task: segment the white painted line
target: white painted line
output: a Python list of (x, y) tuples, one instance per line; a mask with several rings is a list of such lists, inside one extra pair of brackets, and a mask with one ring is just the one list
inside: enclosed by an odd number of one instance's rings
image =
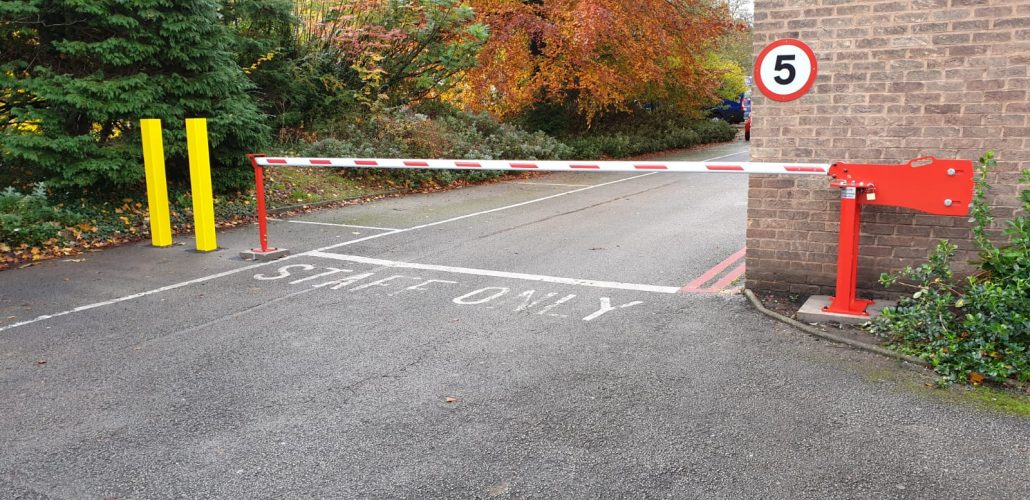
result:
[(381, 237), (425, 228), (487, 214), (519, 207), (568, 195), (596, 188), (645, 177), (656, 174), (657, 172), (650, 173), (628, 177), (612, 181), (563, 192), (527, 201), (478, 212), (455, 217), (448, 219), (385, 233), (378, 234), (344, 242), (313, 250), (311, 252), (316, 252), (329, 250)]
[(701, 161), (712, 161), (721, 159), (729, 157), (746, 153), (748, 151), (740, 151), (738, 152), (732, 153), (716, 157), (710, 158)]
[(272, 263), (280, 262), (286, 259), (278, 259), (280, 260), (251, 265), (223, 272), (146, 291), (109, 300), (85, 305), (61, 312), (45, 315), (38, 316), (32, 319), (14, 323), (8, 325), (0, 326), (0, 331), (11, 329), (36, 322), (110, 305), (146, 296), (180, 288), (193, 284), (200, 283), (254, 269), (259, 268)]
[(576, 184), (554, 183), (532, 182), (525, 182), (514, 181), (506, 183), (509, 184), (531, 185), (548, 186), (575, 187), (579, 187), (590, 186), (589, 184)]
[(393, 228), (387, 228), (366, 226), (343, 224), (329, 223), (310, 221), (279, 219), (269, 219), (291, 223), (302, 224), (319, 225), (339, 227), (352, 228), (386, 231), (396, 231), (399, 229)]
[(317, 251), (306, 252), (308, 256), (324, 258), (341, 261), (393, 268), (414, 269), (452, 273), (552, 283), (602, 288), (674, 294), (679, 292), (680, 287), (676, 287), (616, 282), (550, 276), (491, 270), (415, 263), (395, 261)]
[(424, 228), (508, 209), (514, 208), (592, 189), (656, 174), (652, 172), (576, 189), (528, 201), (457, 217), (445, 220), (404, 229), (399, 229), (364, 237), (319, 248), (308, 252), (290, 255), (277, 260), (255, 264), (162, 287), (105, 301), (85, 305), (56, 313), (38, 316), (34, 318), (6, 325), (0, 327), (0, 332), (41, 321), (114, 304), (175, 289), (224, 277), (307, 255), (313, 252), (319, 252), (366, 241), (381, 237)]

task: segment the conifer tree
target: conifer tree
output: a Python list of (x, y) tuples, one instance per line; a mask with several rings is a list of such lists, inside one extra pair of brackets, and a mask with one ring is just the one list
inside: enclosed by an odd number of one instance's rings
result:
[(171, 177), (186, 176), (184, 118), (207, 117), (216, 184), (224, 188), (242, 187), (245, 177), (243, 153), (258, 149), (269, 131), (248, 92), (249, 84), (229, 50), (230, 36), (220, 19), (219, 2), (207, 0), (0, 0), (0, 153), (7, 168), (16, 167), (48, 179), (51, 185), (67, 187), (121, 187), (138, 184), (143, 176), (138, 127), (139, 118), (161, 118), (165, 126), (165, 146)]

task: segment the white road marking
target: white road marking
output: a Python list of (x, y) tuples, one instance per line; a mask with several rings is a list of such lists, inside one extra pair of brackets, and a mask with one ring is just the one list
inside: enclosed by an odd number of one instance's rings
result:
[(438, 225), (519, 207), (568, 195), (596, 188), (641, 178), (656, 174), (659, 172), (653, 172), (634, 176), (563, 192), (514, 204), (464, 215), (455, 217), (448, 219), (384, 233), (377, 234), (324, 247), (307, 252), (305, 254), (333, 249), (358, 243), (385, 236), (422, 229)]
[(679, 291), (679, 287), (626, 283), (550, 276), (491, 270), (415, 263), (395, 261), (317, 251), (306, 252), (308, 256), (393, 268), (414, 269), (472, 275), (572, 285), (601, 288), (675, 294)]
[(610, 298), (606, 297), (600, 297), (600, 308), (595, 312), (583, 318), (583, 321), (590, 321), (607, 313), (608, 312), (618, 309), (631, 307), (637, 305), (643, 304), (643, 301), (634, 301), (614, 307), (611, 306)]
[(549, 186), (575, 187), (579, 187), (590, 186), (589, 184), (575, 184), (555, 183), (533, 182), (523, 182), (514, 181), (506, 183), (508, 184), (530, 185)]
[(339, 227), (352, 228), (386, 231), (396, 231), (399, 229), (393, 228), (387, 228), (367, 226), (344, 224), (328, 223), (312, 221), (293, 220), (273, 219), (268, 219), (278, 221), (299, 224), (303, 224), (318, 225)]
[(273, 262), (264, 262), (266, 263), (255, 264), (174, 284), (105, 301), (84, 305), (68, 310), (56, 313), (38, 316), (28, 320), (14, 323), (0, 327), (0, 331), (11, 329), (45, 320), (115, 304), (126, 301), (184, 287), (189, 285), (196, 284), (228, 276), (249, 270), (259, 268), (267, 265)]
[[(506, 287), (487, 287), (485, 288), (481, 288), (452, 299), (453, 304), (466, 305), (476, 305), (485, 303), (509, 293), (510, 289)], [(493, 291), (493, 294), (482, 297), (475, 300), (468, 300), (474, 297), (482, 295), (485, 292)]]
[(741, 152), (737, 152), (724, 155), (707, 159), (701, 161), (707, 162), (729, 157), (746, 153), (746, 151), (739, 151)]
[[(312, 252), (320, 252), (377, 238), (424, 228), (486, 214), (518, 207), (592, 189), (653, 175), (658, 172), (653, 172), (584, 187), (519, 203), (444, 220), (403, 229), (398, 229), (319, 248), (311, 251), (287, 256), (275, 261), (264, 262), (250, 265), (157, 288), (104, 301), (88, 304), (71, 309), (51, 314), (40, 315), (34, 318), (6, 325), (0, 327), (0, 332), (54, 318), (98, 308), (188, 286), (213, 280), (292, 259), (308, 255)], [(741, 153), (735, 153), (701, 161), (710, 161)], [(676, 293), (663, 291), (661, 293)]]

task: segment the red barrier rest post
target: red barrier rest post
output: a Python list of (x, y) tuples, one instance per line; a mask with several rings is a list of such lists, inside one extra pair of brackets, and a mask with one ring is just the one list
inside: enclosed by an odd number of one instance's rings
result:
[(259, 233), (260, 247), (239, 253), (241, 257), (246, 260), (272, 260), (280, 258), (288, 254), (288, 249), (269, 248), (268, 243), (267, 218), (264, 182), (264, 167), (257, 162), (257, 158), (263, 157), (267, 154), (247, 154), (255, 173), (255, 194)]
[(862, 205), (882, 205), (908, 208), (935, 215), (964, 216), (968, 214), (973, 194), (973, 168), (971, 160), (939, 159), (927, 156), (915, 159), (901, 165), (856, 164), (837, 163), (830, 166), (831, 186), (841, 189), (841, 219), (838, 250), (836, 292), (829, 306), (822, 308), (824, 312), (867, 317), (866, 309), (873, 301), (856, 297), (858, 255), (860, 232), (860, 215)]

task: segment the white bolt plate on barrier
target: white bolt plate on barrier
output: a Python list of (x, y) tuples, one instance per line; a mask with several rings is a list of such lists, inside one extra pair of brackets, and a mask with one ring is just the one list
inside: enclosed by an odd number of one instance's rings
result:
[(326, 167), (345, 168), (371, 168), (476, 170), (621, 172), (658, 171), (686, 173), (697, 172), (714, 172), (760, 174), (808, 175), (826, 175), (829, 168), (829, 164), (803, 163), (714, 162), (710, 161), (611, 161), (493, 160), (341, 158), (259, 157), (255, 157), (256, 164), (260, 166)]

